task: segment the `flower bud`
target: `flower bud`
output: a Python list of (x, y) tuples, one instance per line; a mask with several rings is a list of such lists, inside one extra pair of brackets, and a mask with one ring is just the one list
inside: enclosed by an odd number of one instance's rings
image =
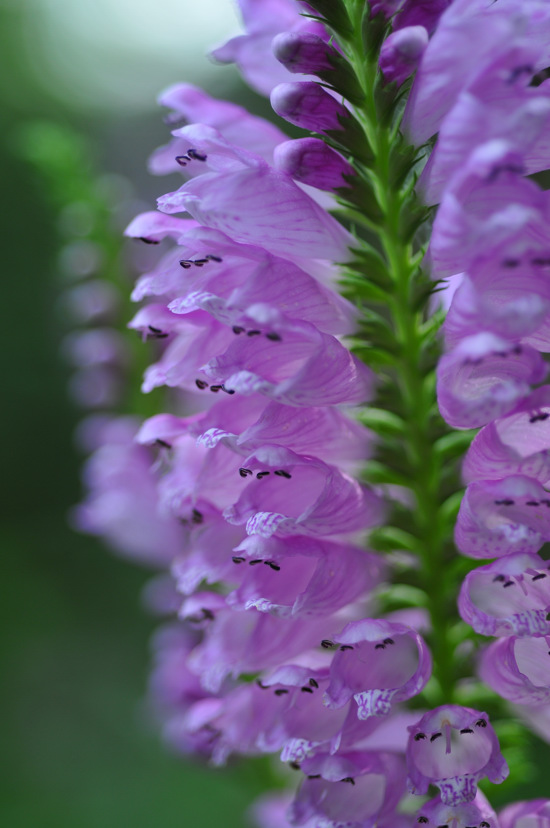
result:
[(346, 120), (352, 120), (348, 110), (318, 84), (314, 82), (281, 83), (273, 91), (271, 95), (271, 104), (276, 113), (292, 124), (301, 128), (318, 132), (328, 132), (334, 130), (344, 130)]
[(332, 68), (330, 53), (336, 54), (335, 49), (318, 36), (309, 32), (284, 32), (277, 35), (272, 42), (273, 52), (278, 61), (284, 65), (287, 70), (293, 73), (315, 74)]
[(428, 34), (424, 26), (409, 26), (393, 33), (383, 43), (380, 54), (379, 65), (387, 82), (395, 82), (400, 85), (415, 71), (428, 43)]
[(274, 164), (276, 168), (288, 174), (295, 180), (322, 190), (330, 191), (349, 186), (344, 176), (353, 176), (355, 172), (349, 163), (340, 155), (329, 147), (322, 141), (316, 138), (303, 138), (284, 142), (276, 147), (274, 155)]

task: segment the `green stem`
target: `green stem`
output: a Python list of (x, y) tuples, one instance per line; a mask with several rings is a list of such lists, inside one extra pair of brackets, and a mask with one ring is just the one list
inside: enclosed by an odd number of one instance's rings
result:
[(441, 461), (434, 447), (433, 420), (434, 397), (433, 365), (427, 373), (423, 364), (425, 308), (414, 310), (414, 294), (419, 271), (410, 241), (404, 240), (401, 229), (408, 202), (408, 188), (392, 185), (391, 154), (396, 135), (393, 126), (381, 123), (377, 115), (375, 88), (377, 72), (377, 57), (366, 61), (362, 32), (363, 2), (353, 2), (350, 15), (354, 21), (354, 36), (346, 45), (349, 58), (364, 92), (364, 102), (355, 108), (355, 114), (375, 155), (373, 167), (364, 174), (373, 185), (383, 214), (376, 231), (386, 262), (392, 288), (388, 296), (389, 320), (394, 333), (396, 345), (393, 376), (399, 387), (399, 413), (406, 423), (406, 432), (401, 441), (410, 472), (410, 486), (415, 502), (412, 518), (419, 542), (420, 584), (429, 598), (432, 632), (430, 637), (436, 683), (433, 693), (436, 704), (449, 703), (453, 700), (456, 681), (452, 647), (449, 641), (449, 628), (454, 619), (449, 617), (449, 599), (444, 578), (450, 539), (450, 527), (441, 514)]

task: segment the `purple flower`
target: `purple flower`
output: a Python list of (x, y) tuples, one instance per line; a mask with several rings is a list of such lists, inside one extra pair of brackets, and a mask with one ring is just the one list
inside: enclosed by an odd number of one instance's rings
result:
[[(168, 122), (176, 127), (188, 123), (198, 122), (218, 130), (228, 142), (238, 144), (249, 151), (263, 157), (268, 163), (272, 161), (274, 148), (282, 141), (286, 140), (286, 135), (268, 121), (251, 114), (244, 108), (233, 103), (213, 98), (199, 88), (189, 84), (176, 84), (165, 90), (159, 97), (159, 103), (172, 111), (167, 117)], [(149, 168), (152, 173), (159, 175), (175, 172), (182, 172), (188, 177), (200, 174), (201, 166), (199, 161), (185, 157), (189, 147), (184, 138), (180, 137), (176, 131), (176, 137), (167, 145), (156, 150), (149, 160)]]
[[(330, 615), (371, 591), (381, 578), (384, 564), (375, 556), (356, 547), (300, 536), (292, 536), (287, 538), (251, 536), (234, 548), (235, 557), (239, 560), (239, 571), (227, 580), (239, 580), (239, 587), (226, 598), (230, 606), (247, 610), (253, 607), (263, 612), (268, 612), (282, 616), (299, 615)], [(259, 562), (265, 565), (245, 566), (252, 561)]]
[(550, 824), (550, 801), (546, 799), (538, 799), (534, 800), (522, 802), (509, 805), (499, 814), (500, 828), (534, 828), (549, 828)]
[(500, 824), (493, 809), (482, 792), (478, 790), (473, 800), (456, 805), (445, 804), (439, 796), (425, 803), (419, 810), (414, 825), (425, 825), (442, 827), (444, 824), (448, 828), (471, 828), (475, 826), (479, 828), (499, 828)]
[(73, 512), (73, 520), (81, 531), (101, 535), (116, 550), (124, 555), (153, 566), (166, 566), (179, 551), (183, 538), (183, 530), (175, 519), (162, 513), (152, 463), (153, 459), (147, 448), (138, 445), (133, 441), (138, 425), (130, 419), (122, 418), (105, 424), (98, 439), (101, 445), (89, 459), (84, 467), (84, 484), (88, 491), (87, 497)]
[(306, 6), (296, 0), (238, 0), (246, 33), (233, 38), (212, 52), (214, 58), (223, 63), (236, 63), (245, 78), (252, 87), (262, 94), (268, 95), (276, 84), (287, 79), (289, 73), (272, 53), (272, 42), (275, 36), (281, 32), (311, 32), (321, 37), (326, 34), (322, 25), (315, 21), (302, 17), (301, 12), (306, 10)]
[(488, 333), (478, 333), (461, 341), (455, 349), (445, 354), (440, 360), (437, 373), (437, 392), (440, 411), (445, 420), (456, 428), (469, 428), (481, 426), (513, 409), (518, 401), (529, 394), (531, 384), (542, 382), (547, 374), (547, 367), (539, 353), (532, 348), (515, 344)]
[(487, 425), (478, 433), (467, 452), (462, 469), (464, 479), (468, 482), (486, 479), (500, 479), (512, 475), (523, 475), (534, 479), (545, 485), (550, 479), (550, 387), (544, 386), (535, 391), (506, 416), (495, 420)]
[(475, 558), (502, 557), (512, 553), (535, 553), (550, 536), (550, 500), (547, 492), (536, 480), (518, 475), (512, 475), (501, 480), (477, 481), (469, 485), (462, 501), (455, 529), (455, 541), (461, 553)]
[(407, 751), (408, 785), (411, 792), (417, 794), (426, 794), (430, 784), (435, 784), (440, 790), (441, 803), (452, 806), (475, 800), (478, 780), (487, 776), (492, 783), (501, 783), (508, 776), (508, 767), (500, 752), (499, 743), (486, 714), (469, 708), (452, 705), (447, 705), (428, 712), (413, 727), (409, 727), (410, 736)]
[(332, 662), (330, 672), (331, 680), (325, 696), (327, 706), (338, 709), (353, 698), (357, 705), (357, 718), (362, 719), (389, 714), (393, 704), (410, 698), (421, 691), (431, 675), (431, 656), (421, 636), (411, 628), (384, 620), (363, 619), (349, 623), (334, 639), (340, 646)]
[(160, 198), (157, 203), (162, 212), (175, 213), (187, 211), (201, 224), (226, 233), (239, 242), (247, 244), (258, 244), (270, 252), (280, 255), (329, 259), (333, 261), (343, 261), (349, 258), (348, 247), (353, 238), (330, 216), (310, 198), (287, 176), (274, 170), (260, 158), (229, 143), (214, 129), (199, 125), (193, 125), (177, 131), (178, 136), (185, 138), (189, 145), (207, 159), (203, 162), (209, 171), (190, 180), (177, 191)]
[(549, 654), (550, 636), (539, 636), (521, 637), (511, 636), (497, 640), (482, 652), (479, 667), (479, 673), (482, 680), (501, 696), (515, 703), (533, 705), (547, 704), (550, 699), (550, 659)]
[(404, 791), (405, 775), (402, 760), (394, 754), (381, 753), (351, 753), (332, 756), (319, 754), (304, 761), (302, 769), (308, 776), (302, 784), (288, 812), (290, 824), (302, 826), (314, 817), (316, 826), (321, 824), (327, 828), (363, 828), (377, 823), (379, 819), (393, 811)]
[(507, 555), (494, 562), (471, 571), (466, 577), (461, 588), (458, 604), (460, 615), (477, 632), (484, 635), (505, 636), (514, 635), (519, 636), (550, 635), (550, 623), (548, 617), (550, 606), (550, 579), (546, 564), (538, 555), (521, 553)]

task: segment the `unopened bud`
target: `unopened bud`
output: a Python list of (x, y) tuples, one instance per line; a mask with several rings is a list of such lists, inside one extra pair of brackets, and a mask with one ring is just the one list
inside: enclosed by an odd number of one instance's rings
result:
[(315, 138), (303, 138), (284, 142), (276, 147), (274, 155), (274, 164), (277, 169), (287, 173), (295, 180), (322, 190), (331, 191), (344, 187), (349, 186), (344, 177), (353, 175), (354, 171), (350, 164), (339, 154), (326, 145), (322, 140)]
[(348, 110), (318, 84), (314, 82), (281, 83), (271, 92), (271, 104), (276, 113), (289, 122), (301, 128), (317, 132), (326, 132), (345, 129), (345, 121), (351, 119)]
[(395, 82), (400, 86), (416, 69), (428, 43), (428, 31), (422, 26), (410, 26), (394, 32), (383, 43), (380, 54), (379, 65), (386, 81)]

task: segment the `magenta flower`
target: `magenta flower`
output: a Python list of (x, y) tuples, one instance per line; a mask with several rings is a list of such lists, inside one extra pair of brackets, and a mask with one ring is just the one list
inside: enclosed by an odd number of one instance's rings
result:
[(354, 828), (374, 825), (379, 819), (393, 811), (402, 795), (405, 785), (405, 770), (402, 760), (394, 754), (347, 753), (338, 756), (318, 755), (304, 761), (302, 768), (309, 778), (304, 780), (289, 810), (289, 819), (292, 825), (305, 825), (311, 819), (330, 828), (339, 828), (344, 825)]
[(550, 801), (546, 799), (538, 799), (527, 802), (520, 802), (507, 806), (499, 815), (500, 824), (501, 828), (520, 828), (524, 825), (528, 827), (530, 822), (536, 828), (547, 828), (550, 824)]
[(478, 790), (473, 800), (456, 805), (445, 804), (440, 796), (427, 802), (419, 810), (414, 825), (422, 825), (437, 826), (441, 828), (444, 824), (450, 828), (497, 828), (502, 827), (493, 809), (481, 791)]
[(430, 784), (435, 784), (440, 790), (441, 802), (448, 807), (475, 800), (478, 780), (486, 776), (494, 783), (501, 783), (508, 776), (508, 767), (500, 752), (499, 743), (486, 714), (468, 708), (448, 705), (426, 713), (415, 726), (409, 728), (410, 735), (407, 751), (408, 785), (411, 793), (422, 794), (427, 793)]
[(332, 662), (330, 672), (331, 680), (325, 696), (327, 706), (337, 709), (353, 698), (357, 706), (357, 718), (362, 719), (389, 714), (393, 704), (407, 699), (419, 693), (427, 682), (431, 674), (431, 660), (429, 652), (421, 636), (413, 630), (403, 625), (383, 620), (364, 619), (349, 623), (334, 639), (340, 646)]
[(501, 696), (515, 703), (533, 705), (546, 704), (550, 699), (550, 661), (549, 657), (550, 637), (537, 636), (523, 637), (510, 636), (498, 640), (489, 646), (482, 654), (479, 667), (479, 673), (483, 681), (491, 687)]
[(550, 608), (550, 579), (545, 562), (536, 554), (519, 553), (506, 555), (490, 564), (475, 569), (466, 576), (460, 592), (458, 604), (461, 617), (479, 633), (485, 635), (505, 636), (514, 635), (519, 636), (546, 635), (550, 633), (550, 626), (548, 616)]

